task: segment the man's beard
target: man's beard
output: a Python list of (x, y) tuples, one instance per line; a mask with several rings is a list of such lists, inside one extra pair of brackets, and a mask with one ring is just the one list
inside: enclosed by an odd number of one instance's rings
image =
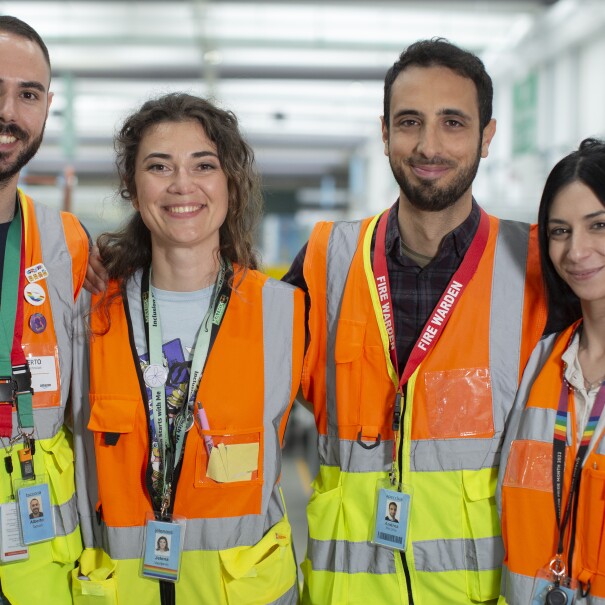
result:
[[(431, 212), (438, 212), (453, 206), (471, 186), (477, 173), (481, 156), (481, 141), (474, 162), (457, 174), (453, 182), (449, 186), (440, 187), (437, 182), (430, 180), (422, 180), (417, 186), (411, 183), (400, 165), (394, 165), (389, 155), (390, 166), (396, 181), (410, 203), (418, 209)], [(422, 165), (440, 165), (453, 166), (450, 162), (438, 159), (429, 161), (411, 158), (405, 162), (409, 166), (414, 163)]]
[[(9, 154), (0, 152), (0, 186), (8, 181), (22, 169), (34, 156), (37, 152), (42, 142), (44, 133), (44, 126), (39, 136), (31, 140), (15, 159), (12, 165), (4, 166), (3, 163)], [(0, 126), (0, 134), (10, 135), (14, 136), (19, 140), (26, 143), (30, 140), (29, 135), (18, 126), (13, 124)]]

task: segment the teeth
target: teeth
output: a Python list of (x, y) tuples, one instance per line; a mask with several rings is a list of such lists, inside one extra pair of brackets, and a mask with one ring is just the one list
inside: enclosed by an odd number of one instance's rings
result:
[(172, 207), (168, 208), (168, 211), (172, 213), (185, 213), (194, 212), (198, 210), (202, 206), (196, 205), (194, 206), (182, 206)]
[(17, 138), (11, 135), (0, 135), (0, 144), (7, 144), (15, 142)]

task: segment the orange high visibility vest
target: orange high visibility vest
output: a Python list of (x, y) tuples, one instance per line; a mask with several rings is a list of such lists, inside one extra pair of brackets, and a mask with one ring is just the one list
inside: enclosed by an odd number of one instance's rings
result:
[[(213, 444), (259, 443), (258, 470), (247, 480), (220, 484), (206, 476), (208, 455), (198, 422), (187, 434), (181, 469), (173, 491), (174, 514), (187, 518), (180, 579), (176, 585), (176, 603), (220, 604), (245, 602), (290, 604), (298, 601), (298, 589), (289, 528), (279, 485), (281, 444), (290, 408), (298, 388), (304, 345), (304, 301), (302, 292), (254, 271), (248, 271), (240, 283), (236, 268), (235, 288), (205, 369), (198, 396), (208, 415)], [(107, 539), (104, 548), (116, 563), (115, 592), (124, 603), (159, 603), (158, 581), (138, 577), (146, 514), (153, 511), (148, 489), (149, 453), (147, 397), (135, 347), (129, 337), (132, 327), (121, 295), (110, 306), (108, 333), (100, 335), (107, 323), (101, 309), (92, 314), (90, 417), (89, 427), (94, 435), (98, 481), (99, 507)], [(119, 284), (111, 283), (108, 297), (119, 291)]]
[[(57, 536), (52, 540), (29, 546), (29, 559), (0, 565), (0, 582), (4, 593), (13, 605), (28, 605), (33, 602), (53, 601), (59, 603), (71, 602), (69, 574), (82, 550), (76, 503), (74, 479), (74, 455), (71, 434), (64, 424), (65, 409), (69, 397), (78, 398), (80, 394), (74, 383), (80, 383), (81, 377), (72, 376), (72, 355), (75, 348), (74, 327), (78, 319), (76, 304), (86, 273), (88, 253), (88, 238), (77, 217), (36, 204), (19, 190), (18, 194), (24, 221), (26, 269), (43, 263), (49, 276), (35, 282), (45, 291), (46, 299), (39, 305), (33, 305), (24, 300), (22, 348), (30, 364), (41, 363), (52, 377), (47, 381), (33, 382), (34, 435), (35, 439), (34, 470), (40, 476), (44, 474), (49, 485)], [(0, 457), (12, 456), (13, 479), (21, 479), (18, 452), (24, 448), (21, 440), (9, 449), (0, 448)], [(14, 491), (9, 477), (3, 468), (0, 483), (1, 503), (9, 502)], [(36, 332), (30, 326), (30, 319), (34, 313), (42, 314), (46, 323), (44, 331)], [(13, 436), (18, 435), (18, 419), (16, 409), (12, 416)], [(43, 382), (52, 383), (51, 389), (44, 390)]]
[(413, 490), (407, 550), (403, 559), (397, 552), (371, 544), (377, 481), (387, 477), (392, 464), (395, 388), (387, 370), (385, 341), (381, 336), (371, 293), (375, 286), (369, 269), (367, 232), (374, 227), (371, 221), (319, 224), (310, 237), (303, 271), (310, 291), (310, 340), (303, 371), (304, 397), (313, 403), (319, 435), (320, 472), (314, 483), (315, 491), (308, 506), (309, 544), (304, 569), (303, 603), (407, 603), (410, 593), (416, 605), (455, 604), (492, 600), (498, 597), (503, 550), (494, 498), (502, 434), (526, 360), (542, 332), (546, 317), (539, 270), (535, 228), (491, 217), (488, 241), (476, 272), (463, 293), (437, 345), (408, 381), (401, 423), (401, 481)]
[[(503, 596), (510, 605), (529, 601), (536, 572), (548, 564), (556, 552), (558, 535), (554, 505), (552, 472), (554, 427), (564, 369), (561, 357), (566, 349), (575, 325), (540, 342), (530, 361), (516, 401), (520, 408), (519, 422), (511, 428), (510, 445), (503, 460), (506, 469), (502, 474), (502, 528), (506, 551), (504, 571)], [(581, 475), (571, 575), (582, 582), (585, 590), (590, 582), (590, 597), (576, 602), (604, 605), (605, 601), (605, 545), (603, 538), (605, 527), (605, 444), (602, 434), (587, 454)], [(578, 447), (573, 390), (569, 396), (568, 433), (562, 508), (567, 501), (573, 464)], [(571, 543), (572, 520), (566, 526), (564, 561), (568, 562)]]

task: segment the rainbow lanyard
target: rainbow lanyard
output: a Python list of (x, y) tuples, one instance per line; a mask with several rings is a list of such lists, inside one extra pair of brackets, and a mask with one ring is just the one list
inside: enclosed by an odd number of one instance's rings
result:
[[(579, 487), (582, 464), (602, 412), (605, 406), (605, 380), (601, 385), (598, 392), (586, 426), (583, 432), (574, 462), (570, 487), (562, 517), (563, 489), (566, 451), (569, 398), (569, 391), (571, 386), (563, 377), (556, 416), (553, 439), (553, 491), (555, 510), (559, 534), (557, 553), (559, 557), (563, 552), (564, 533), (570, 517), (572, 508), (572, 501), (577, 494)], [(570, 342), (574, 335), (575, 330), (571, 337)]]

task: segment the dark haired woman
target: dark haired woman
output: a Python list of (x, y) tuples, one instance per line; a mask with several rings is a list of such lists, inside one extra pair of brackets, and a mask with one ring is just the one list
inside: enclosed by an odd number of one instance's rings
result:
[(500, 473), (503, 536), (506, 550), (501, 603), (517, 604), (605, 604), (605, 415), (603, 409), (605, 402), (605, 143), (587, 138), (578, 149), (555, 165), (547, 180), (539, 209), (539, 225), (541, 258), (548, 294), (550, 317), (563, 329), (541, 341), (529, 362), (517, 398), (517, 413), (509, 428)]
[[(279, 484), (282, 440), (287, 417), (299, 383), (304, 345), (304, 303), (301, 292), (258, 273), (252, 240), (260, 205), (252, 152), (241, 137), (235, 116), (200, 98), (184, 94), (171, 94), (148, 102), (126, 120), (116, 140), (122, 195), (136, 210), (123, 231), (103, 235), (97, 243), (110, 279), (106, 294), (95, 299), (91, 319), (91, 413), (88, 427), (94, 434), (103, 548), (117, 565), (113, 578), (119, 603), (156, 604), (290, 604), (298, 602), (297, 577), (287, 518)], [(158, 563), (153, 539), (157, 532), (171, 536), (170, 556)]]

